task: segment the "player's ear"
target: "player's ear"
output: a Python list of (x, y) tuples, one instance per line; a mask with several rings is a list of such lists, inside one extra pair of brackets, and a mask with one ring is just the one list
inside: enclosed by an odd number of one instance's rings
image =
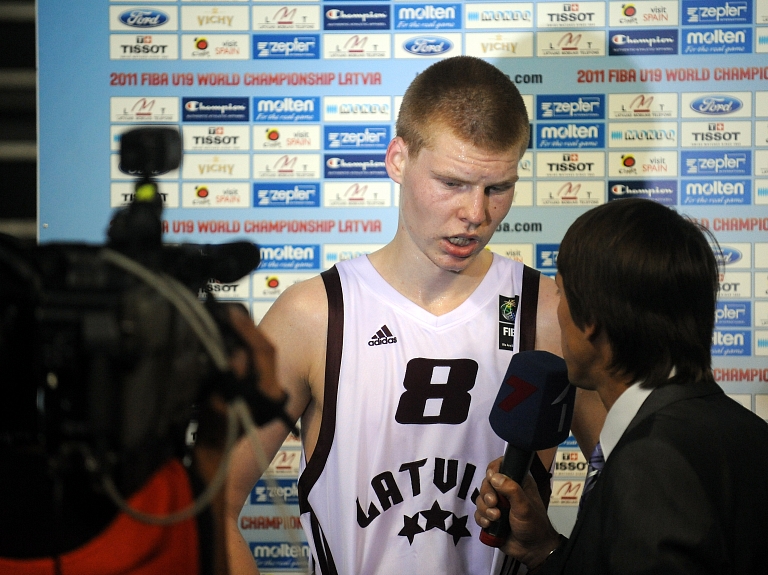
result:
[(385, 157), (385, 164), (389, 177), (398, 184), (403, 183), (401, 182), (405, 164), (407, 162), (408, 154), (407, 146), (401, 137), (395, 137), (390, 142), (387, 149)]

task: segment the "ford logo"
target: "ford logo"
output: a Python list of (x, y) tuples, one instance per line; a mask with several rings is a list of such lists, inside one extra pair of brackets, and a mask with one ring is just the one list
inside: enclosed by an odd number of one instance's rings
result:
[(446, 38), (437, 36), (423, 36), (410, 39), (403, 44), (403, 49), (412, 54), (420, 56), (430, 56), (443, 54), (449, 51), (453, 48), (453, 43)]
[(692, 101), (690, 105), (691, 109), (698, 113), (710, 115), (724, 115), (733, 113), (743, 108), (743, 102), (737, 98), (731, 96), (714, 94), (703, 96)]
[(721, 263), (727, 265), (734, 264), (738, 262), (743, 258), (742, 253), (738, 250), (734, 248), (725, 247), (721, 247), (722, 260)]
[(161, 11), (153, 10), (132, 9), (122, 13), (119, 17), (120, 22), (128, 26), (139, 28), (151, 28), (161, 26), (167, 23), (169, 19), (167, 15)]

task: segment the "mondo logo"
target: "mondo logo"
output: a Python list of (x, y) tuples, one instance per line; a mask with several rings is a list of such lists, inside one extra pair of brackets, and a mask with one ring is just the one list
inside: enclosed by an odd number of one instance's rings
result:
[(131, 9), (119, 15), (119, 21), (128, 26), (139, 28), (149, 28), (161, 26), (167, 23), (169, 19), (168, 15), (162, 11), (154, 10), (143, 10)]

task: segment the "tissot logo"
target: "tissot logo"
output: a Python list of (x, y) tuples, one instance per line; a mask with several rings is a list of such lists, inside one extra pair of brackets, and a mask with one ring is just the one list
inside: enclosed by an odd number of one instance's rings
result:
[(751, 130), (753, 125), (748, 121), (719, 121), (717, 122), (685, 122), (681, 123), (682, 135), (682, 147), (749, 147), (752, 142)]
[(577, 3), (567, 2), (538, 2), (537, 7), (537, 24), (539, 28), (580, 28), (601, 27), (605, 25), (605, 2), (581, 2)]
[(152, 59), (159, 60), (178, 59), (178, 41), (176, 35), (165, 34), (141, 35), (111, 34), (110, 39), (110, 59), (117, 60), (147, 60)]

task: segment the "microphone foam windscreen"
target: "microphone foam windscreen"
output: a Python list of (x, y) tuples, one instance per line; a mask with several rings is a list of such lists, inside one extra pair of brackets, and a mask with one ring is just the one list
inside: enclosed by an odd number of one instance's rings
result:
[(515, 447), (531, 451), (557, 446), (569, 436), (575, 397), (575, 388), (569, 383), (565, 360), (547, 351), (536, 350), (520, 352), (512, 357), (489, 417), (492, 428), (497, 435)]

